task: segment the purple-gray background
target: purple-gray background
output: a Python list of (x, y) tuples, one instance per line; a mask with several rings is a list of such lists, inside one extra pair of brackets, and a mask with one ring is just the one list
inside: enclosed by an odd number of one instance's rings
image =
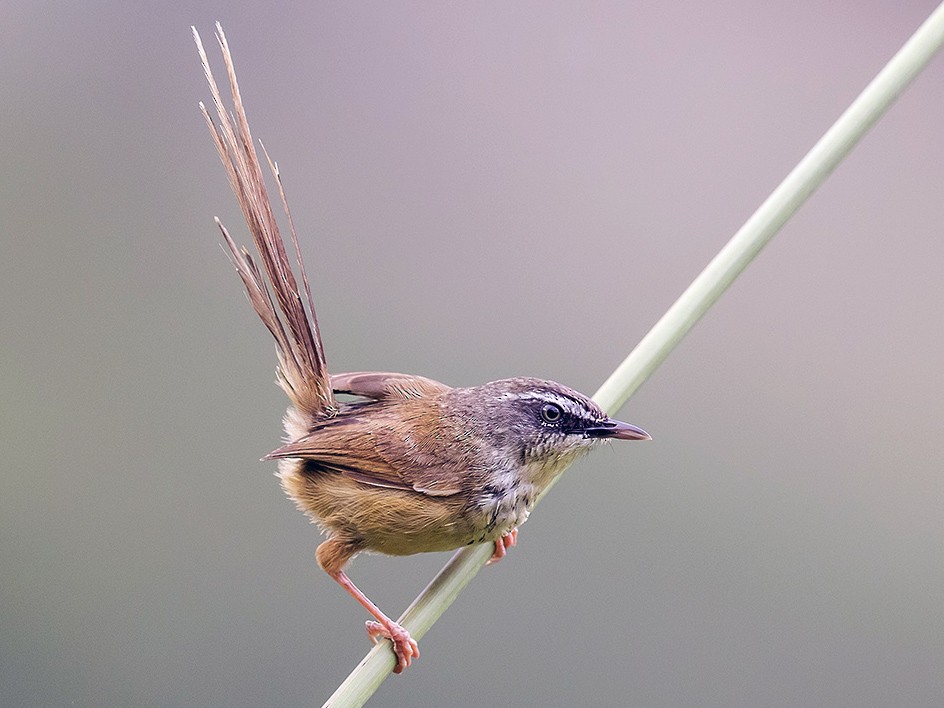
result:
[[(10, 3), (0, 8), (0, 447), (0, 702), (5, 706), (212, 706), (319, 705), (368, 649), (361, 610), (313, 562), (318, 534), (283, 496), (261, 455), (278, 445), (284, 398), (273, 384), (273, 349), (221, 251), (211, 217), (218, 214), (243, 243), (246, 233), (195, 104), (208, 97), (188, 28), (196, 23), (212, 51), (212, 20), (224, 21), (254, 129), (280, 164), (308, 262), (331, 368), (411, 370), (460, 386), (520, 373), (554, 378), (591, 394), (685, 286), (930, 12), (933, 2), (517, 3)], [(421, 643), (423, 656), (407, 674), (384, 683), (376, 705), (933, 706), (944, 701), (944, 333), (944, 64), (939, 57), (620, 414), (653, 433), (653, 443), (615, 445), (574, 466), (526, 526), (510, 558), (481, 574)], [(448, 556), (360, 558), (351, 576), (390, 614), (399, 614)]]

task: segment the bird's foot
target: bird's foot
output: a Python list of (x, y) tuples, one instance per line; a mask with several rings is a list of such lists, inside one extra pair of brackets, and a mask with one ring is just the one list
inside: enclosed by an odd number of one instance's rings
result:
[(417, 642), (412, 638), (407, 630), (393, 621), (389, 621), (388, 625), (373, 621), (367, 621), (365, 626), (372, 641), (377, 642), (382, 638), (390, 639), (393, 644), (393, 650), (397, 658), (397, 664), (393, 672), (399, 674), (406, 668), (410, 666), (413, 658), (419, 658), (420, 654)]
[(494, 541), (495, 549), (493, 554), (485, 565), (490, 565), (499, 561), (506, 555), (508, 549), (517, 545), (518, 528), (514, 528), (509, 533), (505, 534), (500, 538)]

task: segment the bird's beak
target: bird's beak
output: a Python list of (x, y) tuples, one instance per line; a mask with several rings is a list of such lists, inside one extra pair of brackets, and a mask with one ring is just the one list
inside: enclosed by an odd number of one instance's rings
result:
[(652, 440), (651, 436), (645, 431), (638, 427), (631, 424), (611, 419), (608, 419), (597, 426), (592, 427), (585, 430), (587, 436), (593, 438), (607, 438), (627, 440)]

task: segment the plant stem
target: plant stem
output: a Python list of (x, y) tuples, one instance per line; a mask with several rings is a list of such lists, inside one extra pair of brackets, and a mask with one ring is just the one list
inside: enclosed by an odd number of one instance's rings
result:
[[(593, 397), (607, 413), (615, 413), (655, 370), (690, 329), (715, 302), (769, 241), (837, 166), (898, 96), (929, 62), (944, 42), (944, 6), (943, 2), (929, 17), (850, 106), (714, 258), (598, 390)], [(481, 568), (493, 551), (492, 544), (481, 544), (458, 551), (409, 607), (399, 621), (417, 639), (421, 638)], [(345, 708), (363, 705), (392, 671), (396, 659), (385, 640), (373, 648), (326, 702), (323, 708)]]

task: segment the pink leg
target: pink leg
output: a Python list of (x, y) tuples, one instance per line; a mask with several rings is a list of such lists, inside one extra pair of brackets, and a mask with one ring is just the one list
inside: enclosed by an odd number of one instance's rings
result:
[(495, 549), (494, 553), (491, 558), (487, 561), (486, 565), (490, 565), (499, 561), (506, 555), (508, 549), (517, 545), (518, 528), (514, 528), (508, 533), (503, 535), (501, 538), (494, 541)]
[(367, 631), (371, 639), (376, 642), (381, 638), (389, 638), (393, 644), (393, 650), (397, 658), (397, 664), (393, 672), (398, 674), (411, 665), (412, 659), (420, 656), (417, 642), (411, 637), (408, 631), (382, 613), (353, 583), (343, 571), (329, 574), (343, 587), (372, 615), (379, 621), (370, 621), (366, 622)]

